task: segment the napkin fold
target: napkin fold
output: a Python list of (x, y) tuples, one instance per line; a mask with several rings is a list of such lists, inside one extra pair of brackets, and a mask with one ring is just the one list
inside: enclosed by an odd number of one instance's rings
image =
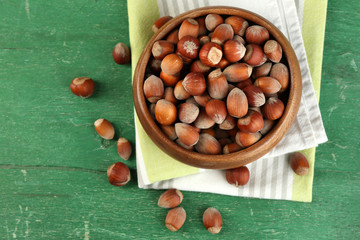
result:
[[(176, 188), (184, 190), (206, 192), (240, 196), (301, 201), (311, 201), (315, 147), (327, 140), (314, 88), (319, 92), (321, 72), (321, 60), (324, 35), (326, 10), (326, 1), (282, 0), (247, 0), (241, 1), (229, 0), (225, 1), (209, 0), (198, 1), (150, 0), (128, 0), (130, 39), (132, 47), (133, 70), (141, 53), (151, 35), (151, 25), (160, 16), (168, 15), (175, 16), (179, 14), (198, 7), (222, 5), (243, 8), (259, 14), (266, 18), (281, 30), (288, 39), (293, 47), (298, 58), (302, 74), (303, 84), (303, 94), (298, 114), (294, 123), (289, 131), (276, 147), (262, 158), (248, 165), (251, 175), (249, 183), (243, 187), (237, 188), (227, 183), (224, 176), (224, 171), (199, 169), (181, 163), (173, 159), (160, 150), (151, 140), (143, 129), (135, 114), (137, 167), (139, 188)], [(304, 153), (308, 157), (311, 166), (308, 176), (300, 178), (294, 175), (287, 162), (287, 153), (307, 149)], [(301, 32), (301, 24), (304, 24), (303, 31), (305, 40), (316, 35), (316, 41), (308, 41), (309, 49), (313, 47), (316, 53), (314, 58), (311, 54), (311, 58), (318, 62), (310, 62), (316, 74), (312, 80)], [(308, 27), (311, 23), (308, 13), (315, 3), (317, 9), (316, 20), (318, 28), (315, 33), (314, 28)]]

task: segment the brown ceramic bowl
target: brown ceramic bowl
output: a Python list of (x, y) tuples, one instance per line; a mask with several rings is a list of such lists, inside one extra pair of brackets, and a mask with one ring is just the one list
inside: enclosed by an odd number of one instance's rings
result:
[[(189, 11), (174, 18), (164, 25), (149, 41), (138, 62), (135, 72), (133, 84), (133, 95), (136, 112), (143, 127), (146, 132), (155, 144), (167, 154), (179, 161), (189, 165), (202, 168), (217, 169), (226, 169), (233, 168), (245, 165), (258, 159), (267, 153), (279, 143), (291, 126), (297, 114), (301, 99), (302, 85), (301, 74), (298, 61), (293, 49), (284, 35), (272, 24), (267, 20), (260, 16), (249, 11), (237, 8), (223, 7), (207, 7)], [(290, 76), (289, 90), (289, 95), (283, 115), (269, 133), (268, 133), (259, 141), (253, 145), (240, 151), (234, 153), (223, 155), (208, 155), (187, 150), (181, 147), (165, 135), (151, 116), (146, 101), (143, 90), (143, 85), (145, 78), (146, 67), (151, 56), (151, 49), (154, 42), (164, 38), (175, 28), (179, 27), (183, 20), (190, 18), (196, 18), (201, 16), (205, 16), (210, 13), (214, 13), (222, 15), (233, 15), (242, 17), (251, 22), (267, 28), (272, 37), (282, 45), (283, 53), (287, 60)]]

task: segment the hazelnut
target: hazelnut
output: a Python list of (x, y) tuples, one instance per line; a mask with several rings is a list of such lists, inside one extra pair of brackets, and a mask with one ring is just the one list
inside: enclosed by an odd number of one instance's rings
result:
[(271, 62), (267, 62), (262, 65), (254, 68), (253, 70), (252, 77), (255, 79), (263, 76), (267, 76), (269, 74), (272, 67), (272, 63)]
[(166, 86), (174, 87), (176, 84), (180, 79), (180, 73), (178, 73), (174, 75), (168, 74), (162, 71), (160, 73), (160, 77), (163, 82), (165, 85)]
[(205, 24), (205, 17), (202, 17), (194, 19), (198, 22), (199, 26), (199, 31), (198, 36), (202, 36), (207, 34), (207, 30)]
[(180, 100), (184, 100), (190, 98), (191, 95), (186, 91), (182, 83), (183, 83), (183, 80), (178, 81), (174, 88), (174, 95), (176, 99)]
[(94, 82), (91, 78), (85, 77), (79, 77), (73, 79), (70, 85), (70, 90), (76, 95), (85, 98), (89, 97), (93, 94), (94, 90)]
[(224, 22), (223, 18), (221, 16), (217, 14), (208, 14), (205, 19), (205, 25), (208, 31), (212, 32), (216, 27)]
[(204, 93), (206, 89), (206, 85), (204, 75), (201, 73), (194, 72), (190, 72), (190, 73), (186, 75), (182, 83), (183, 86), (186, 91), (191, 95), (196, 96), (200, 95)]
[(267, 134), (272, 128), (275, 124), (275, 121), (274, 120), (264, 119), (264, 124), (263, 128), (259, 131), (263, 136)]
[(260, 77), (256, 79), (254, 83), (255, 86), (259, 87), (264, 94), (274, 94), (278, 92), (281, 88), (281, 84), (275, 78), (269, 77)]
[(245, 185), (248, 183), (250, 175), (248, 168), (246, 166), (242, 166), (237, 168), (231, 169), (226, 170), (226, 180), (227, 180), (229, 184), (235, 185), (237, 187)]
[(289, 71), (286, 65), (285, 65), (281, 63), (277, 63), (275, 64), (274, 64), (270, 72), (270, 77), (272, 77), (279, 81), (281, 88), (279, 92), (284, 92), (287, 88), (289, 84)]
[(306, 156), (299, 152), (295, 152), (290, 155), (289, 163), (294, 172), (298, 175), (303, 176), (307, 174), (309, 169), (309, 163), (306, 157)]
[(229, 24), (232, 26), (234, 33), (240, 36), (244, 36), (246, 30), (249, 25), (249, 23), (244, 19), (238, 16), (231, 16), (225, 19), (225, 23)]
[(205, 43), (201, 48), (199, 54), (199, 58), (202, 63), (206, 65), (211, 67), (215, 67), (220, 61), (223, 55), (223, 53), (220, 45), (216, 43), (212, 42), (208, 42), (210, 43)]
[(276, 63), (280, 62), (280, 61), (282, 57), (282, 48), (280, 44), (277, 41), (273, 40), (269, 40), (265, 43), (264, 48), (264, 53), (266, 54), (267, 58), (271, 60), (271, 61)]
[(249, 110), (246, 116), (243, 117), (239, 119), (238, 118), (237, 125), (240, 131), (250, 133), (255, 133), (261, 130), (262, 129), (264, 124), (263, 117), (260, 113), (255, 111)]
[(224, 47), (224, 55), (227, 60), (232, 63), (240, 61), (244, 56), (246, 51), (246, 50), (245, 46), (241, 43), (237, 41), (233, 40), (229, 40), (225, 42)]
[(161, 17), (155, 21), (152, 27), (152, 31), (155, 33), (166, 23), (174, 17), (168, 16), (164, 16), (162, 17)]
[(155, 42), (152, 47), (152, 54), (155, 59), (161, 60), (167, 55), (174, 52), (174, 48), (175, 48), (173, 43), (165, 40), (159, 40)]
[(220, 213), (216, 208), (210, 207), (206, 209), (203, 215), (203, 223), (205, 227), (210, 233), (215, 234), (219, 233), (221, 231), (222, 225), (222, 217)]
[(223, 72), (229, 82), (239, 82), (248, 79), (251, 75), (252, 71), (252, 67), (249, 65), (245, 63), (237, 63), (227, 66)]
[(195, 60), (197, 61), (194, 61), (191, 65), (190, 71), (193, 72), (199, 72), (205, 74), (209, 73), (211, 69), (212, 68), (202, 63), (200, 60)]
[(213, 127), (215, 125), (215, 121), (210, 118), (207, 114), (205, 110), (205, 108), (201, 108), (200, 111), (199, 115), (195, 121), (194, 124), (197, 128), (202, 129), (207, 129)]
[(114, 135), (115, 135), (115, 131), (113, 125), (107, 120), (103, 118), (99, 119), (94, 122), (95, 129), (99, 135), (103, 138), (107, 140), (113, 139)]
[(179, 31), (180, 30), (176, 29), (171, 32), (169, 34), (166, 39), (166, 40), (175, 44), (177, 44), (179, 40), (178, 35)]
[(123, 163), (121, 162), (117, 162), (109, 167), (107, 170), (107, 174), (108, 178), (110, 184), (117, 186), (123, 186), (127, 184), (130, 180), (131, 179), (130, 172), (129, 168)]
[(268, 30), (264, 27), (257, 25), (253, 25), (249, 27), (246, 30), (245, 34), (246, 42), (250, 43), (254, 43), (260, 45), (267, 41), (269, 38), (269, 34)]
[(227, 111), (226, 106), (224, 101), (217, 99), (213, 99), (206, 103), (205, 110), (207, 114), (211, 119), (215, 121), (215, 123), (220, 124), (224, 121), (227, 115)]
[(221, 24), (215, 28), (211, 37), (211, 42), (214, 42), (222, 46), (228, 40), (233, 39), (234, 33), (233, 29), (230, 24)]
[(200, 37), (199, 36), (199, 41), (201, 46), (205, 44), (206, 43), (207, 43), (211, 41), (209, 36), (205, 35)]
[(161, 67), (162, 71), (168, 74), (174, 75), (179, 73), (183, 67), (183, 60), (177, 54), (171, 53), (173, 54), (168, 54), (168, 55), (164, 57), (161, 63)]
[(177, 138), (177, 136), (175, 130), (175, 126), (173, 125), (160, 125), (161, 128), (164, 133), (172, 140), (178, 139)]
[(265, 96), (261, 89), (258, 87), (254, 85), (249, 85), (244, 88), (243, 87), (243, 92), (244, 92), (247, 98), (249, 105), (255, 107), (259, 107), (265, 104)]
[(212, 99), (206, 91), (203, 94), (198, 96), (194, 96), (194, 100), (195, 100), (197, 104), (203, 107), (205, 107), (207, 102), (211, 100)]
[(130, 142), (126, 139), (122, 137), (118, 139), (117, 144), (117, 149), (119, 156), (125, 160), (128, 160), (130, 157), (132, 152), (132, 148)]
[(181, 122), (189, 124), (195, 121), (199, 114), (199, 108), (195, 105), (191, 103), (185, 103), (187, 102), (180, 104), (178, 108), (178, 113), (179, 119)]
[(163, 81), (159, 78), (154, 75), (149, 76), (144, 82), (144, 93), (147, 100), (151, 103), (155, 103), (160, 99), (163, 97), (164, 92), (164, 88)]
[(215, 65), (215, 68), (220, 68), (222, 70), (226, 68), (228, 65), (229, 67), (230, 62), (225, 58), (223, 57), (218, 64)]
[(255, 44), (248, 44), (246, 47), (246, 53), (243, 59), (245, 63), (246, 63), (253, 66), (259, 66), (265, 63), (267, 59), (266, 55), (264, 54), (263, 50), (259, 45)]
[(254, 133), (248, 133), (239, 131), (239, 133), (238, 131), (235, 137), (235, 140), (237, 144), (244, 148), (248, 147), (254, 144), (258, 141), (259, 141), (262, 135), (258, 132)]
[(175, 104), (179, 101), (175, 98), (174, 92), (174, 89), (171, 87), (167, 87), (166, 89), (165, 87), (164, 95), (164, 99), (174, 104)]
[(249, 78), (248, 79), (241, 81), (237, 83), (236, 82), (236, 87), (242, 89), (240, 90), (244, 90), (247, 86), (252, 85), (252, 80), (253, 79)]
[(177, 44), (177, 49), (180, 53), (181, 55), (191, 59), (193, 59), (197, 58), (199, 50), (200, 45), (200, 41), (195, 37), (191, 36), (183, 36), (185, 37), (181, 38)]
[(208, 92), (211, 97), (215, 99), (221, 99), (225, 98), (228, 92), (228, 83), (225, 76), (221, 71), (221, 69), (217, 69), (213, 71), (208, 75), (208, 82), (207, 80), (208, 88)]
[(151, 58), (149, 61), (149, 66), (152, 72), (156, 73), (160, 73), (161, 71), (161, 60), (155, 59), (156, 58)]
[(194, 145), (198, 142), (199, 138), (199, 134), (194, 127), (185, 123), (176, 123), (175, 126), (175, 130), (176, 134), (182, 143), (183, 143), (188, 146), (192, 146)]
[(227, 97), (226, 103), (228, 112), (231, 116), (239, 118), (244, 116), (247, 114), (248, 110), (248, 103), (247, 98), (245, 94), (242, 90), (238, 88), (233, 88), (235, 89), (231, 90)]
[(130, 49), (128, 46), (123, 43), (117, 43), (114, 48), (112, 54), (114, 61), (118, 64), (125, 64), (130, 63), (131, 58)]
[(233, 40), (237, 41), (243, 44), (244, 46), (246, 43), (243, 37), (239, 35), (234, 35)]
[(268, 119), (273, 120), (279, 119), (283, 114), (285, 108), (283, 103), (279, 98), (275, 97), (270, 97), (262, 108), (263, 116)]
[(195, 19), (189, 18), (187, 19), (185, 19), (180, 26), (178, 36), (179, 40), (183, 37), (188, 35), (197, 38), (199, 33), (199, 28), (200, 28), (199, 24)]
[(236, 125), (236, 121), (235, 118), (228, 114), (225, 119), (219, 126), (220, 129), (225, 130), (229, 130), (233, 129)]
[(160, 197), (158, 201), (158, 206), (164, 208), (172, 208), (177, 207), (181, 203), (183, 199), (183, 195), (180, 190), (176, 189), (169, 189), (163, 193)]
[(199, 137), (198, 141), (195, 146), (195, 149), (200, 153), (212, 155), (220, 154), (222, 149), (221, 150), (221, 146), (217, 139), (210, 135), (205, 133), (206, 134), (200, 134)]
[(163, 125), (170, 125), (176, 121), (177, 115), (177, 111), (176, 106), (172, 103), (164, 99), (159, 99), (161, 100), (157, 101), (155, 108), (155, 117), (158, 123), (162, 124)]
[(242, 147), (235, 143), (227, 143), (223, 148), (223, 154), (227, 154), (239, 151), (243, 148)]
[(194, 150), (194, 146), (188, 146), (185, 144), (178, 138), (178, 140), (177, 138), (175, 142), (177, 143), (177, 144), (185, 149), (192, 151)]
[(165, 222), (165, 226), (171, 231), (178, 231), (183, 225), (186, 219), (186, 211), (181, 207), (177, 207), (170, 210), (169, 211), (166, 217)]

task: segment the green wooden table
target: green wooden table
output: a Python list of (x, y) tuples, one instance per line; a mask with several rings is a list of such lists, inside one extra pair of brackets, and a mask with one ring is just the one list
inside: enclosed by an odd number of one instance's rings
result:
[[(241, 239), (360, 239), (360, 177), (359, 144), (360, 40), (360, 6), (358, 1), (341, 1), (329, 0), (325, 44), (320, 107), (329, 141), (317, 149), (312, 203), (251, 199), (185, 191), (183, 205), (187, 211), (187, 220), (180, 232), (172, 233), (165, 228), (164, 221), (167, 211), (156, 206), (157, 200), (162, 191), (137, 189), (134, 154), (127, 163), (132, 169), (132, 181), (121, 189), (107, 183), (106, 168), (121, 159), (117, 155), (115, 141), (104, 141), (94, 132), (93, 122), (98, 118), (106, 118), (114, 123), (118, 136), (124, 136), (134, 143), (133, 107), (131, 89), (131, 65), (120, 66), (114, 63), (111, 54), (113, 46), (118, 42), (129, 43), (126, 0), (35, 1), (31, 0), (18, 1), (2, 0), (0, 4), (0, 215), (0, 239), (210, 239), (214, 238)], [(88, 99), (81, 99), (73, 95), (69, 89), (70, 80), (78, 76), (89, 76), (97, 82), (94, 96)], [(202, 225), (202, 213), (209, 206), (217, 207), (223, 215), (224, 225), (220, 234), (216, 236), (209, 234)]]

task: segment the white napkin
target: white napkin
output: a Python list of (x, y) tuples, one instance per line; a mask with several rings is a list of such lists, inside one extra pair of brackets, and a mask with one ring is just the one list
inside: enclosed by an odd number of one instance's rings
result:
[(238, 188), (228, 184), (224, 176), (226, 172), (219, 170), (208, 170), (202, 169), (200, 173), (158, 182), (152, 184), (147, 178), (139, 141), (136, 141), (138, 181), (139, 188), (152, 188), (156, 189), (177, 188), (183, 190), (206, 192), (238, 196), (242, 196), (275, 199), (291, 199), (293, 174), (287, 163), (287, 153), (306, 149), (318, 146), (318, 144), (326, 142), (327, 138), (323, 125), (319, 108), (312, 83), (301, 33), (302, 11), (305, 0), (299, 0), (295, 2), (291, 0), (245, 0), (241, 1), (231, 0), (220, 1), (214, 0), (185, 1), (157, 0), (160, 16), (169, 15), (174, 16), (195, 8), (207, 6), (230, 6), (237, 7), (249, 10), (261, 15), (278, 27), (288, 39), (293, 47), (298, 58), (302, 74), (303, 86), (302, 99), (298, 114), (296, 119), (289, 131), (276, 147), (262, 158), (248, 165), (251, 175), (249, 183), (243, 187)]

